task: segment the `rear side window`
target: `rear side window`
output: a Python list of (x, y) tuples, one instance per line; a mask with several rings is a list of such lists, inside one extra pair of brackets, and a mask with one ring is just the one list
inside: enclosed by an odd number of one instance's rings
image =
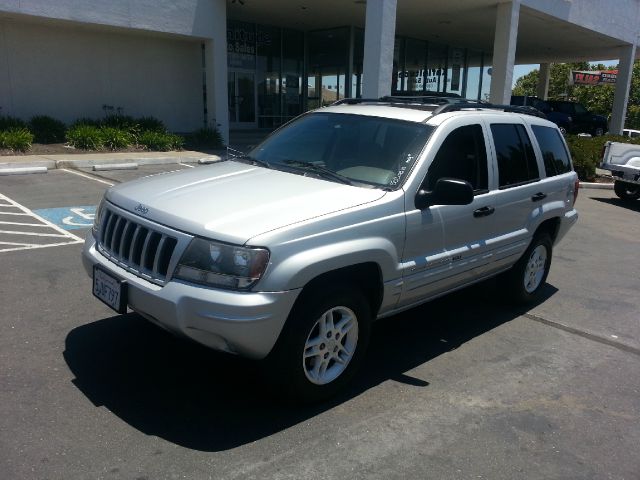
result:
[(519, 124), (492, 124), (491, 129), (495, 146), (499, 173), (499, 188), (506, 188), (528, 183), (539, 179), (539, 173), (532, 145), (524, 126)]
[(486, 148), (482, 128), (479, 124), (460, 127), (452, 131), (443, 142), (429, 169), (426, 180), (426, 190), (433, 190), (438, 179), (443, 178), (454, 178), (468, 181), (476, 193), (488, 192), (488, 180)]
[(546, 176), (548, 177), (562, 174), (571, 171), (571, 163), (566, 149), (559, 132), (555, 128), (533, 125), (532, 129), (541, 150), (544, 162)]

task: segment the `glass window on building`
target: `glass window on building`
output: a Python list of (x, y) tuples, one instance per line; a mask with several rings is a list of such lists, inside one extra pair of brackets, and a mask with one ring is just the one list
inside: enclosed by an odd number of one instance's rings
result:
[(392, 82), (391, 89), (392, 95), (397, 95), (403, 92), (405, 83), (404, 70), (404, 45), (405, 41), (404, 38), (396, 37), (394, 44), (394, 54), (392, 72)]
[(304, 56), (304, 33), (292, 30), (284, 29), (282, 32), (282, 88), (282, 124), (303, 112), (303, 84), (304, 80), (303, 76)]
[(359, 28), (354, 29), (353, 61), (351, 85), (351, 97), (358, 98), (362, 98), (362, 74), (363, 68), (364, 46), (364, 30)]
[(256, 33), (254, 24), (230, 20), (227, 24), (228, 67), (231, 69), (255, 70), (256, 66), (255, 60), (256, 48), (256, 40), (255, 42)]
[(281, 123), (281, 104), (280, 97), (282, 92), (281, 69), (281, 33), (279, 28), (257, 25), (256, 46), (257, 51), (256, 60), (256, 71), (258, 110), (258, 128), (275, 128)]
[(424, 74), (425, 89), (426, 93), (431, 92), (446, 92), (447, 75), (448, 46), (432, 42), (429, 42), (428, 47), (427, 65)]
[(308, 32), (308, 53), (309, 57), (308, 76), (314, 78), (314, 82), (309, 82), (308, 103), (308, 110), (320, 106), (325, 106), (345, 97), (345, 82), (349, 57), (350, 31), (349, 26), (331, 29)]
[(471, 99), (480, 99), (482, 83), (481, 83), (483, 71), (483, 56), (482, 52), (473, 50), (467, 50), (466, 89), (465, 97)]
[(485, 65), (482, 72), (482, 85), (481, 89), (480, 100), (490, 101), (490, 90), (492, 69), (492, 65)]
[(425, 72), (427, 56), (427, 42), (425, 41), (407, 38), (405, 44), (405, 53), (404, 76), (405, 80), (404, 87), (404, 92), (423, 92), (425, 89)]
[(448, 58), (446, 80), (447, 78), (446, 92), (457, 94), (461, 96), (464, 96), (465, 57), (466, 53), (464, 49), (455, 47), (450, 47), (448, 50)]

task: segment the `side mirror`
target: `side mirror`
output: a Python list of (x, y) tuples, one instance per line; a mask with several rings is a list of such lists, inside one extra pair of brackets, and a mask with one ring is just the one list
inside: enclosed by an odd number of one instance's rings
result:
[(448, 178), (442, 178), (437, 181), (433, 191), (418, 190), (415, 200), (415, 208), (422, 210), (433, 205), (467, 205), (472, 203), (474, 197), (473, 188), (469, 182), (460, 179)]

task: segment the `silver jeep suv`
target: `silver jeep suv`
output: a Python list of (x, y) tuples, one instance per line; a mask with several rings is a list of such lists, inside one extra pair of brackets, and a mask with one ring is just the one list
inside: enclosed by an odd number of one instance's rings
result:
[(353, 376), (365, 355), (372, 320), (387, 317), (447, 293), (500, 274), (511, 299), (527, 302), (536, 298), (548, 275), (553, 248), (579, 217), (574, 207), (578, 184), (564, 139), (555, 124), (539, 118), (469, 103), (430, 105), (417, 100), (388, 98), (380, 101), (350, 100), (304, 114), (272, 134), (248, 154), (208, 166), (136, 180), (107, 190), (83, 250), (84, 267), (93, 279), (93, 294), (122, 314), (130, 308), (157, 325), (212, 348), (272, 363), (283, 389), (304, 400), (318, 400), (333, 394)]

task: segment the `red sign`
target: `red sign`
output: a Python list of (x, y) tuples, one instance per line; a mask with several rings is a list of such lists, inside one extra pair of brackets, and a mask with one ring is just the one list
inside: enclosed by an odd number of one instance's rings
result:
[(571, 71), (571, 83), (577, 85), (594, 85), (615, 84), (617, 76), (618, 70), (608, 70), (604, 71)]

